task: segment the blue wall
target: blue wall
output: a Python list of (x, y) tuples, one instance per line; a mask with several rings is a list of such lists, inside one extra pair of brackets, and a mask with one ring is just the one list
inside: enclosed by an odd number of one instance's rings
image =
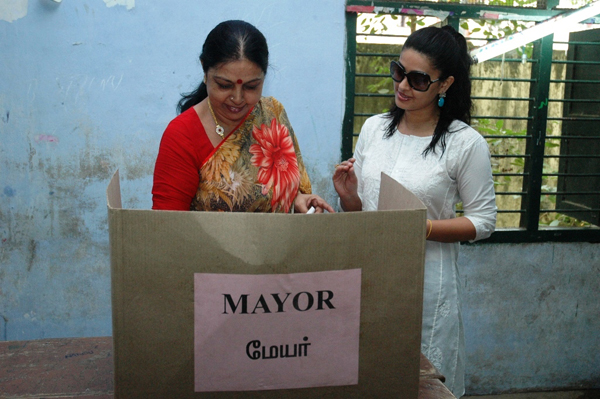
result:
[(547, 243), (539, 244), (463, 245), (460, 257), (461, 275), (464, 285), (464, 298), (463, 314), (467, 347), (467, 392), (473, 394), (486, 394), (519, 390), (536, 390), (600, 388), (600, 245), (587, 243)]
[(344, 85), (345, 22), (343, 2), (314, 0), (298, 2), (262, 1), (249, 5), (241, 1), (190, 1), (186, 2), (144, 1), (133, 7), (107, 6), (103, 0), (73, 1), (29, 0), (26, 16), (8, 23), (9, 8), (18, 8), (19, 0), (0, 7), (0, 52), (2, 59), (0, 66), (0, 262), (0, 340), (24, 340), (51, 337), (111, 335), (109, 261), (105, 191), (110, 175), (119, 167), (123, 181), (123, 205), (127, 208), (150, 209), (153, 167), (163, 129), (176, 114), (175, 107), (181, 93), (192, 90), (203, 78), (198, 58), (206, 35), (218, 22), (228, 19), (244, 19), (254, 24), (266, 35), (272, 56), (263, 94), (276, 96), (284, 105), (297, 135), (315, 191), (333, 201), (330, 173), (340, 156)]
[[(113, 170), (120, 169), (124, 208), (148, 209), (151, 205), (152, 172), (160, 138), (167, 123), (175, 116), (175, 105), (181, 92), (189, 91), (202, 79), (198, 56), (206, 34), (222, 19), (244, 19), (254, 24), (266, 35), (271, 51), (271, 65), (263, 94), (275, 96), (284, 104), (296, 132), (315, 191), (333, 203), (334, 194), (330, 179), (333, 165), (339, 161), (345, 89), (344, 85), (345, 27), (344, 0), (186, 1), (173, 6), (171, 2), (122, 0), (113, 7), (114, 0), (63, 1), (41, 0), (14, 0), (0, 7), (0, 340), (22, 340), (76, 336), (102, 336), (111, 335), (110, 274), (105, 190)], [(465, 286), (465, 322), (469, 363), (467, 392), (490, 393), (518, 389), (550, 389), (564, 387), (600, 387), (599, 341), (600, 319), (599, 277), (600, 251), (598, 244), (531, 244), (527, 245), (476, 245), (464, 247), (461, 256)]]

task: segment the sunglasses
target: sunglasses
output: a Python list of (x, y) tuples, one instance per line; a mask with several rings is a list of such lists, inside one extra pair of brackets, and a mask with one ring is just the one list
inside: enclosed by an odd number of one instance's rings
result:
[(399, 83), (403, 81), (406, 76), (408, 83), (412, 89), (417, 91), (424, 92), (428, 90), (431, 84), (436, 82), (441, 79), (437, 79), (432, 81), (429, 75), (426, 73), (418, 71), (412, 71), (407, 73), (402, 65), (397, 61), (392, 61), (390, 65), (390, 74), (393, 80)]

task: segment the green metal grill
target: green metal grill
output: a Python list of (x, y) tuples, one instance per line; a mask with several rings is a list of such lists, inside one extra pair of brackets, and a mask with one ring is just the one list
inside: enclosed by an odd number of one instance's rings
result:
[[(600, 241), (600, 106), (600, 28), (571, 33), (568, 40), (554, 41), (553, 35), (547, 36), (516, 52), (509, 52), (503, 57), (495, 58), (473, 68), (473, 99), (475, 106), (471, 123), (486, 139), (490, 145), (498, 206), (498, 229), (487, 242)], [(386, 93), (386, 78), (393, 88), (386, 69), (390, 60), (397, 58), (406, 35), (380, 34), (371, 30), (357, 33), (359, 11), (366, 12), (372, 7), (374, 12), (404, 15), (415, 18), (415, 10), (429, 9), (420, 15), (446, 16), (438, 24), (449, 24), (458, 29), (466, 20), (476, 21), (486, 12), (506, 12), (507, 8), (479, 3), (418, 2), (410, 3), (349, 0), (347, 16), (347, 33), (346, 110), (343, 128), (342, 159), (350, 158), (360, 129), (366, 118), (385, 111), (393, 101), (393, 89)], [(556, 15), (561, 11), (544, 8), (558, 5), (536, 2), (520, 8), (510, 7), (508, 12), (527, 22), (542, 21)], [(364, 44), (365, 38), (391, 41), (395, 38), (398, 44)], [(472, 43), (487, 43), (489, 39), (471, 36), (466, 39)]]

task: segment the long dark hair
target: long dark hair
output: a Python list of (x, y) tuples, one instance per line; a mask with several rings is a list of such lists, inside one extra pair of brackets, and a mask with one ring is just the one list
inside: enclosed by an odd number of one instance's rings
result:
[[(442, 155), (446, 147), (445, 138), (447, 133), (453, 133), (447, 129), (456, 118), (470, 125), (472, 104), (471, 95), (470, 67), (473, 61), (469, 55), (465, 37), (448, 25), (441, 28), (435, 27), (428, 27), (413, 32), (406, 40), (402, 50), (411, 49), (422, 54), (428, 58), (434, 68), (441, 72), (440, 78), (442, 81), (450, 76), (454, 76), (454, 82), (447, 91), (444, 106), (439, 108), (440, 114), (431, 142), (423, 152), (424, 156), (431, 152), (435, 153), (435, 148), (439, 141)], [(391, 120), (387, 127), (385, 137), (390, 137), (394, 134), (399, 123), (403, 116), (405, 111), (397, 107), (395, 101), (387, 116)]]
[[(199, 58), (205, 75), (209, 69), (223, 63), (246, 59), (258, 65), (265, 74), (267, 73), (269, 52), (265, 37), (258, 29), (249, 23), (239, 20), (229, 20), (218, 24), (208, 35), (205, 41)], [(180, 114), (205, 99), (208, 95), (205, 82), (201, 81), (196, 90), (182, 95), (177, 105), (177, 110)]]

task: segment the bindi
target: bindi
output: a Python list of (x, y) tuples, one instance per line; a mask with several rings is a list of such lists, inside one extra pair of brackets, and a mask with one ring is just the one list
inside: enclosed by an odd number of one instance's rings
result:
[(244, 82), (240, 79), (238, 79), (237, 82), (237, 84), (241, 84)]

